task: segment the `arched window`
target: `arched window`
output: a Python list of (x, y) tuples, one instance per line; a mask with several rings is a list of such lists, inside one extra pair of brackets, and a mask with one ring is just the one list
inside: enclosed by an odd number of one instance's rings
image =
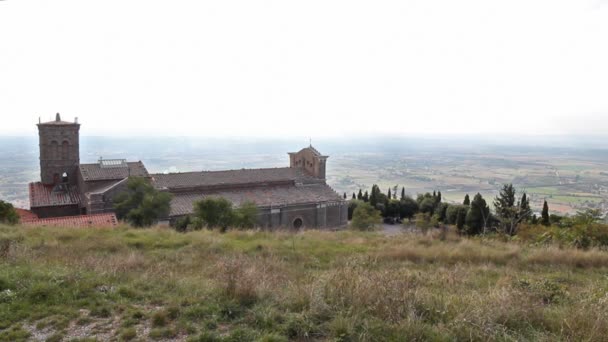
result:
[(61, 149), (61, 158), (65, 160), (70, 159), (69, 152), (69, 142), (67, 141), (63, 141)]
[(58, 142), (56, 141), (51, 141), (49, 151), (49, 156), (51, 160), (55, 160), (59, 159), (59, 149)]

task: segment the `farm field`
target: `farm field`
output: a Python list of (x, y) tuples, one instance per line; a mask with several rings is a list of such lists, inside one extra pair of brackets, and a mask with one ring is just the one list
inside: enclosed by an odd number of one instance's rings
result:
[[(448, 142), (420, 142), (409, 140), (387, 140), (377, 144), (361, 142), (348, 143), (322, 140), (317, 147), (324, 153), (330, 155), (328, 162), (328, 183), (339, 193), (346, 192), (349, 197), (360, 189), (367, 190), (377, 183), (384, 192), (393, 187), (405, 187), (406, 193), (414, 197), (419, 193), (436, 190), (441, 191), (445, 200), (452, 202), (461, 202), (466, 194), (482, 193), (486, 199), (493, 199), (503, 183), (513, 183), (519, 190), (524, 190), (530, 195), (533, 210), (540, 211), (544, 199), (548, 200), (552, 213), (569, 214), (585, 208), (598, 208), (608, 212), (608, 150), (599, 148), (559, 148), (520, 146), (502, 146), (480, 145), (474, 149), (471, 145)], [(107, 158), (123, 158), (143, 161), (150, 172), (172, 172), (269, 167), (283, 167), (288, 165), (287, 153), (303, 147), (302, 142), (290, 140), (263, 140), (259, 141), (225, 140), (206, 141), (193, 138), (119, 138), (83, 137), (81, 145), (81, 162), (87, 163), (96, 162), (100, 156)], [(2, 138), (0, 146), (0, 198), (11, 202), (20, 207), (28, 207), (27, 183), (38, 179), (38, 146), (35, 138)]]
[(208, 230), (182, 233), (167, 229), (85, 229), (0, 227), (0, 341), (140, 340), (177, 341), (446, 341), (461, 340), (484, 341), (529, 340), (552, 341), (603, 341), (608, 333), (608, 252), (593, 249), (585, 251), (548, 245), (532, 247), (516, 242), (470, 239), (449, 235), (443, 240), (434, 235), (398, 234), (389, 237), (379, 233), (306, 231), (299, 233), (278, 232), (230, 231), (224, 234)]

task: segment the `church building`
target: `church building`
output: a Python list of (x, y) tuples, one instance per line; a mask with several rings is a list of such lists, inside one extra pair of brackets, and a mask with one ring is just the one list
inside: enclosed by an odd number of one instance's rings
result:
[(80, 126), (77, 121), (65, 122), (57, 113), (55, 121), (38, 124), (39, 136), (41, 181), (29, 184), (30, 208), (40, 219), (83, 215), (93, 215), (113, 212), (113, 200), (116, 195), (126, 190), (127, 177), (134, 176), (146, 178), (160, 191), (170, 192), (173, 196), (170, 214), (165, 220), (173, 223), (179, 218), (193, 213), (193, 203), (207, 197), (223, 197), (238, 206), (246, 202), (254, 202), (258, 207), (258, 226), (266, 228), (337, 228), (347, 225), (347, 202), (326, 183), (326, 162), (328, 158), (311, 146), (289, 154), (289, 167), (216, 171), (205, 171), (163, 174), (150, 174), (141, 161), (131, 162), (121, 159), (99, 159), (97, 163), (81, 164), (79, 156), (79, 134)]

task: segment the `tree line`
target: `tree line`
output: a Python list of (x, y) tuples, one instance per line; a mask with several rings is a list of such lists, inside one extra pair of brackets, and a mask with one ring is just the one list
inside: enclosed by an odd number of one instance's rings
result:
[(494, 210), (492, 211), (486, 199), (479, 193), (475, 194), (472, 199), (466, 194), (461, 204), (444, 203), (441, 191), (435, 191), (417, 195), (416, 200), (406, 194), (403, 186), (400, 194), (397, 198), (397, 187), (390, 188), (384, 194), (377, 185), (373, 185), (370, 192), (361, 190), (357, 193), (353, 193), (349, 205), (348, 215), (355, 228), (366, 229), (370, 227), (368, 216), (356, 212), (359, 207), (363, 213), (371, 213), (370, 208), (377, 212), (373, 219), (377, 222), (381, 220), (391, 223), (406, 219), (410, 222), (414, 219), (419, 227), (438, 227), (442, 224), (455, 226), (461, 234), (476, 235), (492, 232), (500, 232), (510, 235), (516, 235), (521, 224), (526, 224), (550, 226), (552, 221), (561, 220), (559, 216), (549, 214), (548, 202), (544, 201), (540, 219), (531, 210), (529, 196), (524, 192), (519, 196), (515, 187), (511, 184), (504, 184), (500, 190), (498, 195), (492, 203)]

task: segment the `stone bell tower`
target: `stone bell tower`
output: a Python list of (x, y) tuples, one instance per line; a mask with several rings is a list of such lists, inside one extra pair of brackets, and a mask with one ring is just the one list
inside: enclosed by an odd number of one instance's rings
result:
[(79, 131), (80, 127), (76, 118), (74, 122), (68, 122), (62, 121), (58, 112), (54, 121), (38, 124), (39, 136), (40, 160), (41, 180), (44, 185), (57, 185), (61, 183), (66, 183), (72, 185), (77, 185), (77, 172), (79, 164)]

